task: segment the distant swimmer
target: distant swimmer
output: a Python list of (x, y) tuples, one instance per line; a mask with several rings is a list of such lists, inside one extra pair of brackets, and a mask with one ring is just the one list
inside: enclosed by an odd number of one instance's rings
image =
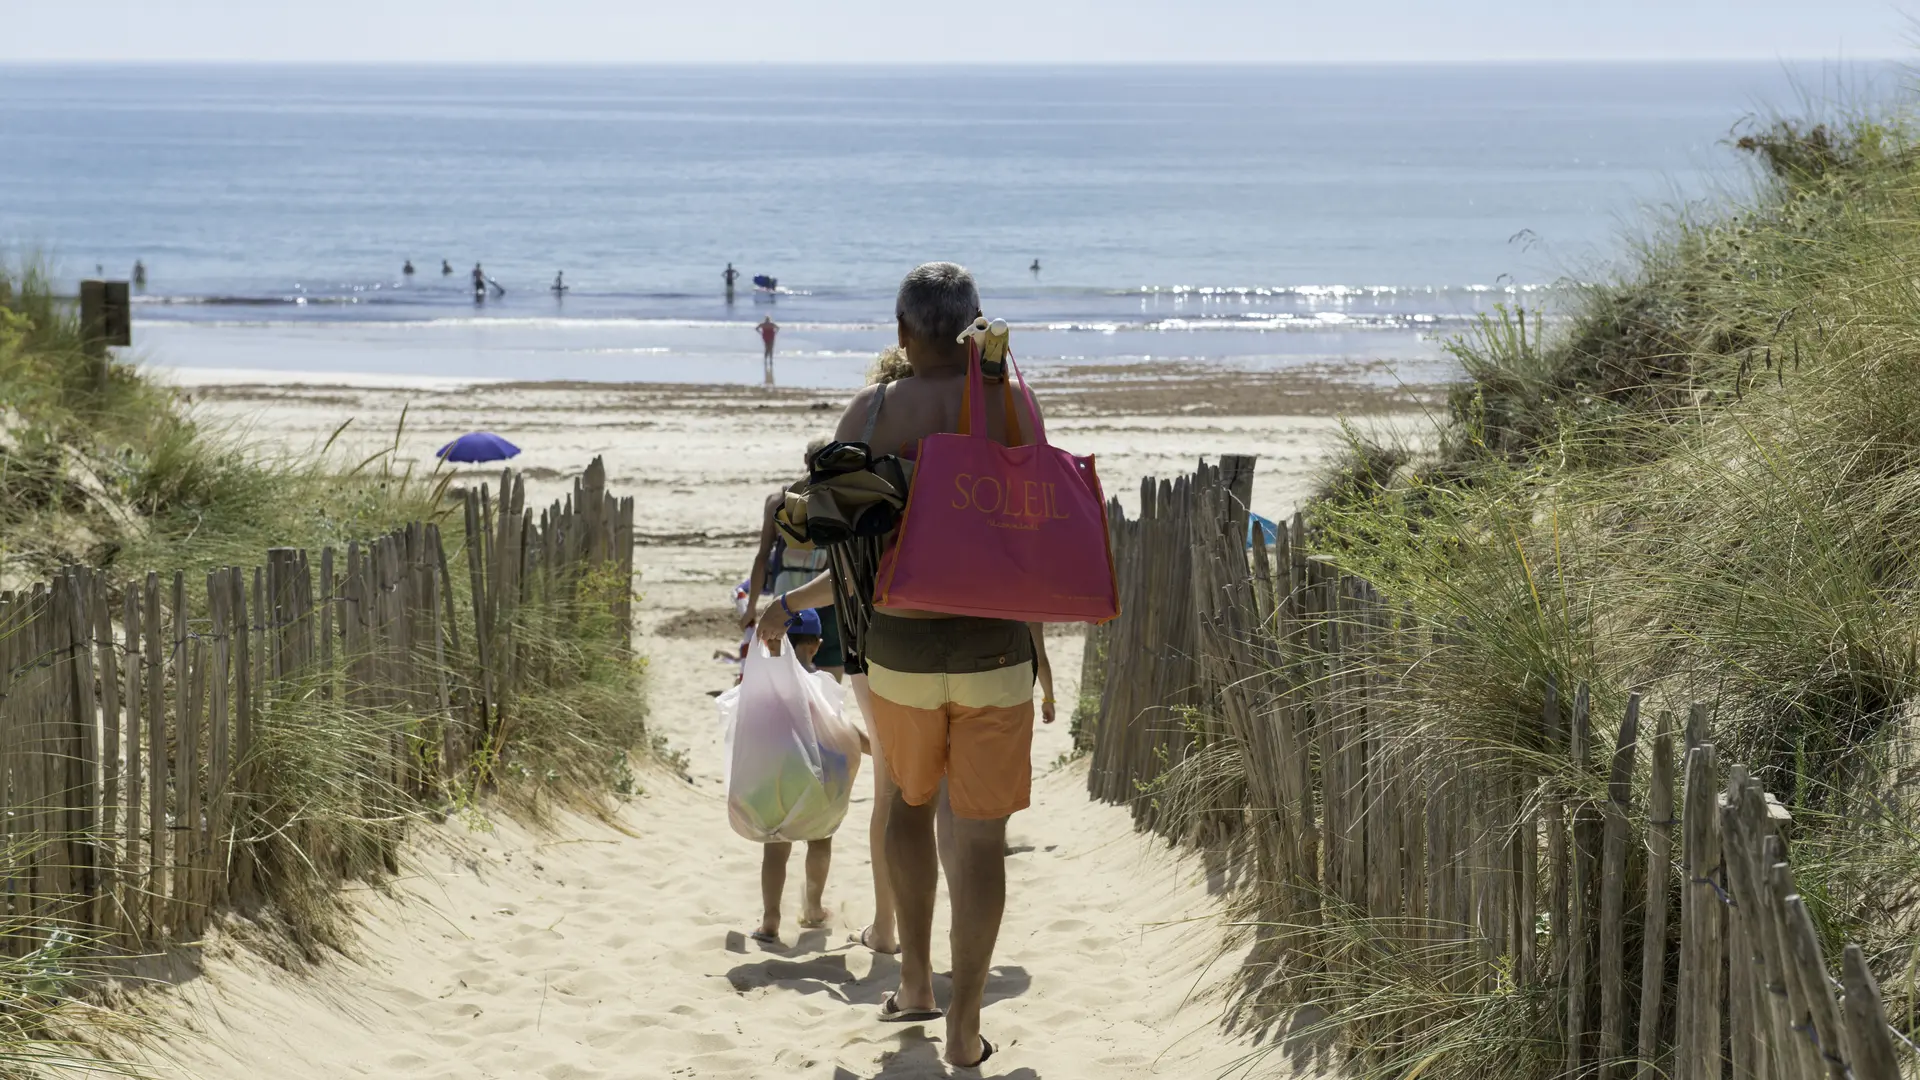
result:
[(734, 291), (736, 281), (741, 275), (729, 261), (723, 274), (723, 280), (725, 284), (726, 290), (730, 293)]
[(480, 263), (476, 262), (471, 273), (473, 293), (476, 303), (484, 302), (487, 292), (487, 278)]
[(416, 272), (414, 266), (409, 259), (405, 261), (403, 268), (403, 275), (408, 276), (413, 276)]
[(443, 276), (448, 276), (453, 273), (453, 269), (451, 266), (449, 261), (443, 258), (442, 267), (442, 272)]
[(563, 271), (556, 272), (556, 276), (550, 290), (557, 295), (566, 292), (569, 287), (564, 283), (563, 276)]
[(138, 287), (144, 287), (147, 276), (143, 261), (137, 259), (132, 272), (132, 280), (134, 285)]
[(1031, 263), (1030, 270), (1033, 275), (1037, 277), (1041, 271), (1041, 264), (1037, 258)]

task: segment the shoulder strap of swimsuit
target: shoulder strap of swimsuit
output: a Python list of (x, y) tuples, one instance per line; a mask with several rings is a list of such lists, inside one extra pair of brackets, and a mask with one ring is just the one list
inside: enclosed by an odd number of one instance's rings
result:
[(870, 445), (884, 401), (888, 384), (883, 382), (876, 385), (876, 391), (871, 400), (863, 434), (861, 441)]

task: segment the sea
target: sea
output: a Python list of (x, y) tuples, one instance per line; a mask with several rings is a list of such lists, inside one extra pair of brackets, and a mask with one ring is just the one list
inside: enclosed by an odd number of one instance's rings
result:
[[(133, 360), (197, 377), (276, 382), (526, 380), (763, 382), (757, 321), (780, 324), (774, 378), (783, 385), (849, 386), (893, 336), (893, 289), (919, 261), (957, 260), (977, 275), (987, 313), (1014, 324), (1016, 353), (1029, 368), (1198, 364), (1255, 369), (1334, 366), (1412, 382), (1446, 377), (1445, 341), (1500, 304), (1560, 311), (1570, 285), (1604, 278), (1666, 219), (1711, 212), (1754, 182), (1730, 139), (1775, 115), (1829, 114), (1898, 99), (1902, 73), (1881, 63), (1675, 62), (1222, 67), (764, 66), (537, 67), (0, 65), (0, 239), (8, 258), (49, 264), (59, 282), (147, 271), (135, 298)], [(721, 278), (729, 263), (743, 276), (730, 297)], [(495, 285), (475, 297), (474, 265)]]

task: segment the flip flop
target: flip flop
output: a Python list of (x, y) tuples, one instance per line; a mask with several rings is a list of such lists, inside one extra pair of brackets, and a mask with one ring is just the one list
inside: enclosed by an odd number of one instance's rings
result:
[(848, 940), (881, 955), (899, 955), (902, 950), (898, 947), (892, 950), (881, 950), (871, 945), (867, 939), (874, 926), (870, 924), (862, 928), (856, 935), (849, 935)]
[(897, 992), (889, 992), (880, 1005), (879, 1018), (882, 1022), (905, 1023), (926, 1022), (939, 1019), (944, 1016), (944, 1012), (938, 1008), (918, 1010), (900, 1009), (897, 1004)]
[(751, 940), (764, 944), (779, 944), (779, 940), (778, 935), (761, 930), (756, 930), (748, 935)]
[(972, 1065), (956, 1065), (957, 1068), (978, 1069), (993, 1056), (994, 1048), (990, 1042), (982, 1035), (980, 1039), (982, 1050), (981, 1055)]

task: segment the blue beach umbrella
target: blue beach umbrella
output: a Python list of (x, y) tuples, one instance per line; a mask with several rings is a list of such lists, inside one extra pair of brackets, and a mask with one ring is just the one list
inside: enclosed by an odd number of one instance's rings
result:
[(488, 432), (474, 432), (459, 437), (442, 447), (436, 455), (443, 460), (462, 463), (477, 463), (508, 459), (520, 453), (519, 448), (501, 436)]
[(1269, 547), (1277, 542), (1280, 526), (1275, 522), (1258, 514), (1249, 512), (1247, 544), (1248, 549), (1253, 548), (1256, 530)]

